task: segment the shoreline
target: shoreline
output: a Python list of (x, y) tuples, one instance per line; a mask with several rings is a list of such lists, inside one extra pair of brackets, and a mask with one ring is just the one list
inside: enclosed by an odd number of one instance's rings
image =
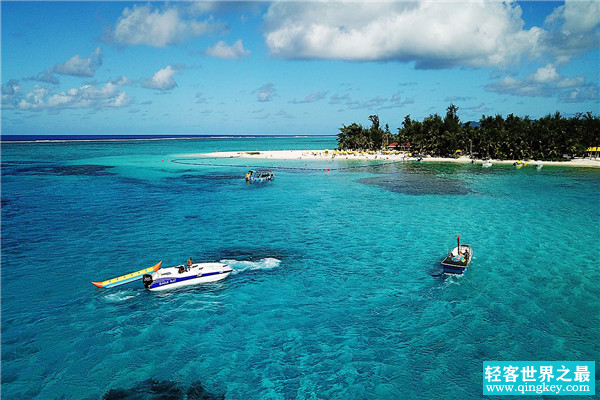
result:
[(266, 138), (271, 139), (306, 138), (313, 137), (317, 138), (330, 137), (330, 135), (145, 135), (142, 134), (138, 135), (0, 135), (0, 144), (10, 144), (15, 143), (17, 144), (30, 143), (36, 144), (81, 142), (102, 142), (107, 141), (111, 142), (120, 141), (137, 141), (160, 140), (191, 140), (232, 139), (257, 139)]
[[(255, 151), (236, 151), (186, 154), (180, 155), (184, 157), (207, 158), (232, 158), (255, 159), (290, 160), (354, 160), (377, 161), (416, 161), (417, 157), (408, 157), (403, 154), (364, 153), (354, 152), (346, 154), (330, 150), (287, 150), (267, 151), (257, 150)], [(600, 168), (600, 159), (590, 159), (586, 158), (561, 161), (542, 161), (542, 165)], [(427, 156), (422, 158), (422, 162), (444, 162), (465, 163), (482, 164), (484, 160), (478, 159), (471, 159), (467, 156), (462, 156), (458, 158), (431, 157)], [(491, 159), (492, 164), (513, 164), (518, 160), (495, 160)], [(536, 160), (522, 160), (527, 166), (536, 166)]]

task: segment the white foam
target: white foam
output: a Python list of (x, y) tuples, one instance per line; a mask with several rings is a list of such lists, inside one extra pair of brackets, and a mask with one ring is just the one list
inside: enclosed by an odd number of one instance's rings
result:
[(228, 264), (233, 270), (233, 274), (238, 273), (248, 270), (254, 270), (271, 269), (280, 266), (281, 260), (274, 258), (268, 257), (257, 261), (241, 261), (232, 259), (228, 259), (220, 260), (220, 262)]
[(108, 294), (105, 297), (106, 300), (110, 302), (122, 302), (133, 298), (140, 294), (135, 292), (129, 291), (119, 291), (121, 292), (116, 292)]

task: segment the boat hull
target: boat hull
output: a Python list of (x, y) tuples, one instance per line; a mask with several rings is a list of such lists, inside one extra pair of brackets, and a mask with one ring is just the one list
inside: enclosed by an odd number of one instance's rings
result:
[(454, 266), (448, 265), (443, 265), (443, 267), (444, 273), (449, 274), (461, 275), (464, 274), (467, 268), (467, 267)]
[(228, 277), (232, 270), (227, 264), (211, 263), (194, 264), (187, 270), (182, 271), (183, 266), (172, 267), (163, 269), (152, 274), (152, 282), (145, 287), (151, 291), (159, 291), (206, 283), (222, 280)]

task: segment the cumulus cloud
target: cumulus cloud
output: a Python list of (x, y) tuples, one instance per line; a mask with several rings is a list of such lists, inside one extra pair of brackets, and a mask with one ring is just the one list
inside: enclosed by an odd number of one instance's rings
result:
[(558, 7), (545, 19), (545, 26), (549, 33), (546, 45), (550, 53), (556, 57), (556, 61), (560, 63), (564, 63), (568, 62), (570, 58), (598, 47), (600, 42), (600, 4), (595, 0), (566, 0), (564, 5)]
[(562, 32), (579, 33), (585, 33), (597, 30), (600, 23), (600, 6), (595, 0), (566, 0), (564, 5), (556, 8), (551, 15), (546, 18), (546, 23), (557, 23), (563, 26), (561, 28)]
[(178, 86), (173, 77), (179, 70), (172, 68), (170, 65), (162, 69), (161, 69), (154, 74), (152, 78), (147, 79), (143, 82), (142, 86), (146, 88), (160, 90), (169, 90), (173, 89)]
[(308, 95), (303, 99), (293, 99), (288, 103), (297, 104), (312, 103), (320, 100), (324, 98), (327, 94), (327, 92), (315, 92), (317, 93), (312, 93)]
[(14, 105), (18, 97), (21, 87), (18, 80), (14, 79), (10, 79), (6, 84), (1, 85), (1, 94), (2, 98), (1, 103), (3, 108), (9, 108)]
[(123, 11), (113, 29), (108, 32), (104, 38), (108, 42), (126, 46), (141, 45), (147, 45), (155, 47), (163, 47), (184, 42), (207, 33), (226, 30), (226, 26), (210, 17), (202, 21), (186, 17), (184, 9), (176, 6), (166, 6), (161, 10), (148, 3), (144, 5), (135, 5), (131, 8), (127, 7)]
[(336, 105), (343, 104), (351, 100), (349, 94), (340, 95), (336, 94), (335, 94), (331, 96), (329, 100), (329, 104)]
[(55, 84), (59, 84), (59, 81), (55, 74), (79, 77), (93, 77), (96, 71), (102, 64), (102, 52), (100, 47), (98, 47), (86, 58), (82, 57), (79, 55), (75, 55), (63, 63), (59, 63), (45, 71), (41, 72), (37, 75), (26, 79), (30, 80)]
[(542, 83), (547, 83), (559, 81), (560, 77), (558, 73), (553, 65), (548, 64), (544, 67), (538, 69), (531, 77), (531, 82)]
[(223, 41), (219, 41), (214, 47), (206, 49), (205, 54), (212, 57), (224, 59), (235, 60), (248, 56), (251, 52), (243, 48), (243, 44), (241, 39), (236, 41), (233, 45), (229, 46)]
[(257, 100), (260, 102), (266, 102), (271, 101), (276, 91), (273, 84), (272, 83), (268, 83), (263, 85), (255, 91), (257, 94)]
[(352, 98), (347, 92), (346, 94), (342, 95), (335, 94), (330, 97), (329, 104), (336, 105), (341, 105), (350, 110), (363, 109), (372, 109), (370, 110), (384, 109), (401, 108), (407, 105), (414, 103), (414, 98), (403, 98), (399, 92), (390, 97), (378, 96), (367, 99), (361, 99), (357, 100)]
[(277, 113), (273, 114), (279, 117), (281, 117), (287, 119), (292, 119), (295, 117), (285, 111), (286, 110), (280, 109)]
[(59, 80), (54, 74), (54, 70), (53, 68), (39, 73), (38, 75), (27, 78), (25, 79), (30, 80), (32, 80), (47, 83), (55, 84), (55, 85), (59, 84)]
[(92, 108), (96, 109), (117, 108), (127, 106), (133, 101), (125, 92), (119, 90), (120, 85), (112, 81), (106, 82), (103, 86), (99, 87), (91, 85), (84, 85), (78, 88), (72, 88), (65, 91), (54, 92), (48, 88), (37, 85), (29, 92), (21, 96), (19, 88), (14, 82), (10, 81), (7, 85), (2, 87), (2, 108), (35, 111), (55, 111), (65, 109), (69, 109)]
[(566, 103), (579, 103), (589, 101), (594, 101), (598, 102), (599, 96), (599, 86), (592, 84), (587, 84), (580, 87), (573, 88), (572, 90), (562, 91), (559, 95), (560, 100)]
[(460, 3), (420, 1), (416, 2), (388, 2), (376, 3), (334, 2), (305, 4), (293, 2), (272, 3), (265, 17), (265, 41), (272, 55), (280, 58), (354, 60), (358, 61), (391, 60), (414, 62), (417, 68), (440, 68), (458, 66), (481, 67), (510, 65), (524, 55), (537, 55), (547, 33), (539, 27), (524, 29), (520, 6), (510, 2), (464, 2)]
[(94, 75), (98, 67), (102, 65), (102, 57), (101, 48), (97, 47), (87, 58), (84, 58), (79, 55), (75, 55), (65, 62), (63, 63), (56, 64), (53, 70), (56, 73), (62, 75), (66, 75), (82, 77), (90, 77)]
[(447, 96), (444, 100), (444, 102), (454, 103), (458, 102), (467, 101), (473, 100), (475, 98), (468, 96), (462, 96), (454, 95), (452, 96)]
[(399, 93), (395, 93), (392, 97), (389, 104), (382, 108), (400, 108), (410, 104), (414, 104), (414, 98), (403, 98)]
[(528, 76), (523, 79), (519, 79), (507, 76), (500, 80), (485, 86), (486, 90), (503, 94), (532, 97), (552, 97), (556, 96), (561, 100), (565, 102), (580, 102), (592, 100), (598, 100), (599, 92), (598, 86), (592, 83), (588, 83), (583, 76), (573, 78), (561, 76), (553, 65), (549, 65), (539, 68), (536, 72)]

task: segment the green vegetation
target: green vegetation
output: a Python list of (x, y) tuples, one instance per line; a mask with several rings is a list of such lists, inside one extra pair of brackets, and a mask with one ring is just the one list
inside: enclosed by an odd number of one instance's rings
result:
[(553, 115), (548, 115), (536, 120), (531, 120), (528, 116), (520, 117), (510, 114), (505, 118), (499, 115), (493, 117), (483, 115), (478, 124), (469, 122), (461, 123), (457, 113), (459, 108), (450, 103), (444, 119), (437, 114), (430, 115), (422, 121), (411, 120), (410, 115), (406, 115), (397, 134), (390, 133), (388, 124), (382, 129), (377, 115), (370, 115), (371, 127), (366, 128), (359, 124), (343, 125), (338, 136), (338, 149), (371, 150), (382, 149), (395, 142), (415, 153), (449, 157), (455, 156), (459, 153), (481, 158), (490, 157), (496, 159), (527, 159), (556, 160), (586, 155), (586, 148), (600, 145), (600, 118), (589, 113), (579, 113), (568, 119), (557, 112)]

